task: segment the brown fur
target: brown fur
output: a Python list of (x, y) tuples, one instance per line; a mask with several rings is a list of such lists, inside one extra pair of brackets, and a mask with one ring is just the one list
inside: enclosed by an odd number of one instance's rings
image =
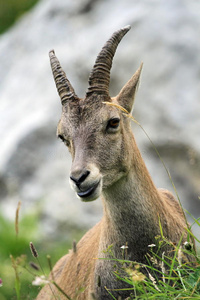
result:
[[(76, 253), (71, 252), (59, 260), (55, 266), (53, 271), (54, 277), (58, 285), (73, 299), (90, 299), (91, 292), (95, 292), (97, 299), (110, 299), (104, 287), (113, 288), (125, 287), (122, 283), (116, 281), (112, 273), (114, 269), (113, 264), (106, 260), (99, 260), (96, 258), (106, 258), (110, 256), (103, 252), (109, 245), (113, 245), (112, 251), (116, 257), (121, 258), (122, 256), (120, 246), (127, 244), (129, 245), (128, 252), (128, 259), (145, 263), (145, 256), (149, 244), (155, 243), (154, 237), (160, 234), (158, 218), (160, 218), (165, 236), (177, 244), (186, 226), (182, 212), (178, 203), (174, 198), (171, 193), (165, 190), (157, 190), (154, 186), (139, 153), (135, 144), (134, 149), (134, 162), (137, 168), (138, 184), (134, 186), (131, 192), (131, 187), (126, 190), (121, 188), (120, 183), (116, 183), (116, 191), (111, 186), (113, 196), (115, 201), (111, 202), (105, 195), (103, 199), (104, 211), (104, 216), (101, 221), (89, 231), (85, 235), (78, 244)], [(54, 299), (48, 285), (42, 291), (37, 299)], [(139, 199), (128, 199), (130, 196), (130, 192), (147, 198), (148, 202), (145, 207), (140, 206)], [(101, 287), (97, 286), (98, 276), (101, 278)], [(121, 185), (129, 184), (126, 176)], [(78, 293), (83, 286), (85, 289), (83, 293)], [(121, 199), (122, 193), (125, 199)], [(62, 300), (65, 298), (60, 295)], [(124, 293), (123, 296), (129, 296)]]
[[(160, 235), (159, 219), (162, 226), (164, 236), (174, 243), (178, 243), (182, 235), (184, 235), (182, 243), (186, 240), (185, 219), (182, 211), (178, 203), (170, 192), (156, 188), (147, 170), (136, 144), (131, 128), (130, 121), (124, 113), (114, 106), (106, 105), (105, 101), (121, 105), (130, 113), (132, 109), (141, 71), (141, 66), (134, 75), (123, 88), (117, 97), (111, 98), (106, 94), (88, 93), (84, 100), (71, 99), (64, 103), (62, 116), (58, 126), (58, 134), (67, 145), (72, 156), (71, 181), (73, 187), (80, 198), (80, 192), (87, 191), (92, 187), (98, 185), (91, 195), (81, 199), (84, 201), (93, 201), (101, 194), (104, 211), (103, 218), (99, 223), (86, 233), (77, 245), (76, 253), (72, 251), (57, 262), (51, 275), (56, 282), (72, 299), (87, 300), (91, 298), (92, 292), (96, 300), (111, 299), (105, 288), (114, 289), (126, 288), (123, 282), (117, 281), (113, 273), (115, 264), (119, 267), (117, 263), (110, 260), (111, 256), (106, 250), (111, 244), (114, 257), (122, 258), (122, 245), (128, 245), (125, 258), (146, 264), (146, 255), (149, 249), (148, 245), (156, 243), (155, 236)], [(57, 289), (52, 286), (46, 285), (38, 295), (37, 300), (45, 300), (54, 299), (51, 288), (58, 295)], [(125, 291), (113, 292), (116, 297), (121, 296), (125, 299), (130, 293)], [(110, 120), (114, 119), (120, 119), (119, 125), (115, 130), (110, 125)], [(75, 180), (82, 176), (81, 183), (75, 184)], [(60, 293), (60, 299), (65, 299)], [(174, 255), (169, 251), (167, 255)], [(69, 89), (73, 92), (71, 85)]]

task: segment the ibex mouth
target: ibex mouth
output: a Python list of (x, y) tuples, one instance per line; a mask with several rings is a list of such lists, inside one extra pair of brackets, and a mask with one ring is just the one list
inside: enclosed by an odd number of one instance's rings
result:
[(77, 195), (84, 201), (90, 201), (94, 200), (99, 197), (98, 193), (95, 193), (98, 186), (99, 186), (100, 182), (99, 180), (98, 182), (88, 189), (87, 190), (78, 192)]

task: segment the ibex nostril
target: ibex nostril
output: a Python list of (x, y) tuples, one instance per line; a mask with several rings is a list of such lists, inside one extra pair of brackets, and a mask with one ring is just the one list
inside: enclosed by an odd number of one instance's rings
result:
[(84, 182), (86, 178), (87, 178), (90, 173), (90, 171), (87, 171), (83, 172), (78, 178), (78, 176), (76, 177), (72, 175), (70, 177), (71, 180), (74, 181), (77, 186), (78, 186), (83, 182)]
[(89, 171), (85, 171), (80, 177), (78, 181), (79, 181), (79, 184), (83, 182), (88, 176), (90, 173)]

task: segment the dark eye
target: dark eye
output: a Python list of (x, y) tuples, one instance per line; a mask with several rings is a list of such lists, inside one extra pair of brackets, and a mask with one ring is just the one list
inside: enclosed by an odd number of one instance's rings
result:
[(65, 139), (62, 135), (59, 134), (58, 137), (62, 142), (64, 142), (67, 147), (71, 146), (70, 145), (70, 141)]
[(107, 125), (107, 129), (117, 129), (119, 127), (120, 119), (118, 118), (114, 118), (109, 120)]
[(63, 143), (64, 141), (65, 140), (63, 136), (59, 134), (58, 137)]

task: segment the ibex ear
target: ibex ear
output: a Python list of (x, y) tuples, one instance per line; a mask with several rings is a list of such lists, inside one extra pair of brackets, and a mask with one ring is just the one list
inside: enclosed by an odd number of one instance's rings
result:
[(121, 90), (116, 98), (117, 102), (130, 113), (132, 110), (136, 93), (138, 88), (139, 84), (140, 77), (143, 65), (143, 63), (142, 62), (139, 68), (132, 77), (124, 86)]

